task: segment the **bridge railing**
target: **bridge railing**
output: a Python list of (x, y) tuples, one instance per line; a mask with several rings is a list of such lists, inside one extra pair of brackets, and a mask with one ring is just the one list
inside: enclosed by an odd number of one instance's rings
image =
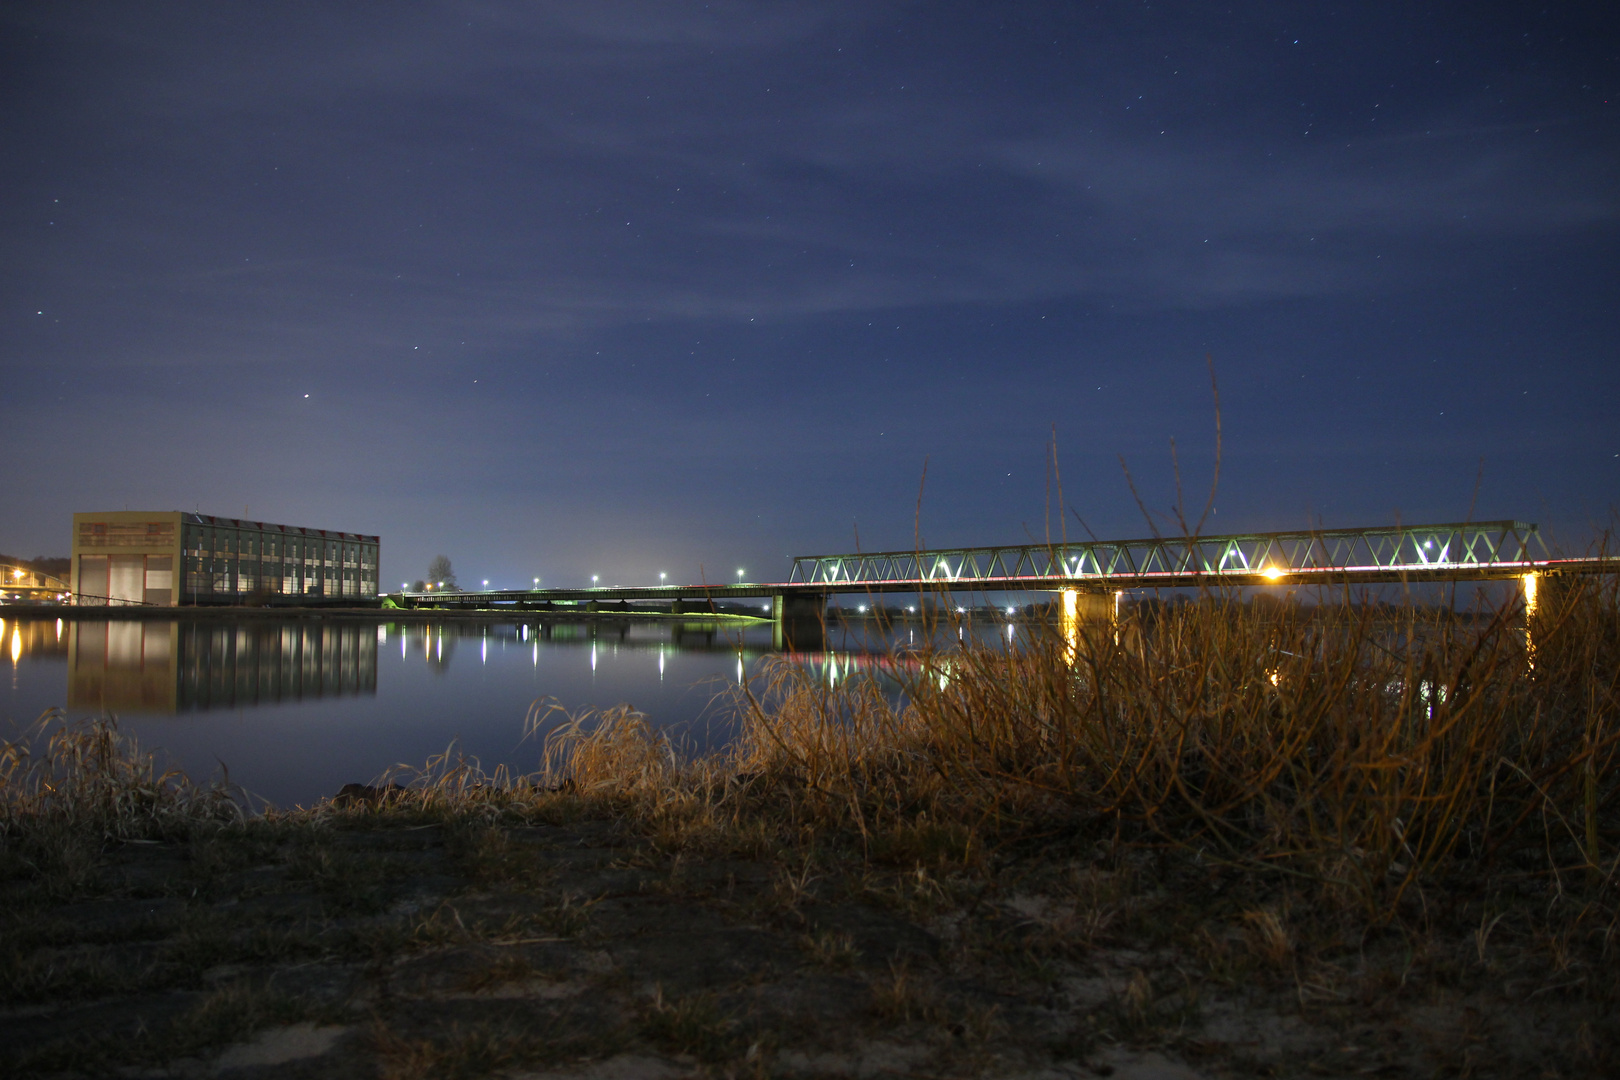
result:
[(898, 552), (881, 552), (795, 557), (789, 583), (856, 586), (903, 582), (957, 584), (974, 582), (1039, 581), (1094, 583), (1174, 577), (1243, 577), (1313, 571), (1431, 572), (1435, 570), (1509, 568), (1549, 555), (1535, 524), (1515, 520), (1376, 528), (1154, 538), (1120, 541), (1040, 544)]

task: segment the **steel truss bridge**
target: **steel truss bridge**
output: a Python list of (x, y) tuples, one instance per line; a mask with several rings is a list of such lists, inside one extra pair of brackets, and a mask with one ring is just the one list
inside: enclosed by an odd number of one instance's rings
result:
[(645, 586), (615, 585), (588, 588), (409, 592), (397, 594), (406, 605), (523, 609), (552, 604), (599, 606), (604, 603), (701, 604), (770, 598), (773, 617), (790, 616), (833, 594), (958, 592), (1111, 591), (1157, 588), (1219, 588), (1274, 585), (1334, 586), (1511, 579), (1533, 574), (1620, 573), (1620, 557), (1552, 558), (1534, 525), (1514, 520), (1369, 528), (1080, 542), (795, 557), (787, 581)]
[(1537, 573), (1620, 571), (1620, 558), (1552, 559), (1534, 524), (1515, 521), (1487, 522), (1146, 539), (796, 557), (788, 583), (819, 586), (823, 591), (913, 591), (919, 588), (973, 589), (985, 591), (1221, 587), (1279, 584), (1365, 584), (1503, 579)]

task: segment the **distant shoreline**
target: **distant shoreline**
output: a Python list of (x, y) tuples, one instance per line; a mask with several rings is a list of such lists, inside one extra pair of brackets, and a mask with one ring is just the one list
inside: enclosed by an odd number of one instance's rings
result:
[(86, 620), (145, 620), (346, 619), (378, 622), (427, 621), (510, 621), (649, 620), (770, 623), (767, 617), (727, 612), (689, 612), (676, 615), (666, 611), (647, 610), (523, 609), (488, 609), (480, 610), (413, 608), (183, 606), (179, 607), (113, 606), (105, 607), (54, 605), (0, 604), (0, 618)]

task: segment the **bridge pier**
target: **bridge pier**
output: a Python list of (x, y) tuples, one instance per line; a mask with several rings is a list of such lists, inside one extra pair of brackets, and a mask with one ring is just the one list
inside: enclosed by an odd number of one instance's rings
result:
[(1119, 638), (1118, 619), (1118, 606), (1123, 593), (1115, 590), (1090, 590), (1068, 589), (1061, 592), (1060, 628), (1071, 663), (1077, 654), (1083, 625), (1112, 627), (1116, 642)]
[(819, 650), (825, 647), (825, 613), (827, 598), (822, 594), (779, 593), (772, 595), (773, 647), (780, 650), (803, 651)]
[(1089, 590), (1069, 589), (1062, 592), (1062, 615), (1064, 623), (1106, 623), (1111, 624), (1117, 620), (1119, 599), (1122, 594), (1114, 590)]

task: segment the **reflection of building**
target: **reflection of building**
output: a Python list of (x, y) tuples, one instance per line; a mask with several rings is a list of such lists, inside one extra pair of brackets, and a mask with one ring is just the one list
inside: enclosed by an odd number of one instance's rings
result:
[(251, 599), (266, 603), (330, 603), (374, 601), (378, 594), (378, 537), (277, 525), (180, 512), (123, 512), (74, 514), (72, 546), (72, 592), (77, 604), (97, 606), (131, 604), (159, 605), (240, 603)]
[(333, 696), (375, 694), (377, 682), (377, 630), (372, 624), (268, 622), (219, 625), (147, 620), (76, 621), (69, 629), (68, 706), (109, 711), (168, 712), (230, 708)]
[(0, 563), (0, 601), (15, 600), (38, 602), (66, 601), (70, 590), (69, 584), (52, 575), (46, 574), (30, 567), (7, 563)]

